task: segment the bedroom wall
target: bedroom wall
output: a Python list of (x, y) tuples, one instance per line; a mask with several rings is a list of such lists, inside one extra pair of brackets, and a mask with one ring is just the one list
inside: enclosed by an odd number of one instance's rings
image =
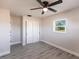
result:
[(11, 22), (11, 40), (10, 41), (11, 45), (18, 44), (22, 42), (22, 17), (20, 16), (11, 15), (11, 19), (10, 24)]
[[(40, 40), (43, 41), (48, 42), (49, 43), (53, 45), (53, 44), (59, 47), (61, 47), (65, 49), (73, 52), (74, 54), (79, 55), (79, 8), (75, 8), (77, 9), (74, 9), (61, 13), (48, 17), (42, 19), (41, 22), (43, 24), (40, 25), (41, 27), (40, 33), (41, 31), (40, 35), (41, 33)], [(60, 20), (61, 19), (67, 19), (68, 24), (67, 28), (67, 32), (65, 33), (58, 33), (53, 31), (53, 21), (56, 20)]]
[(10, 53), (10, 11), (6, 9), (1, 9), (0, 7), (0, 56), (2, 56)]

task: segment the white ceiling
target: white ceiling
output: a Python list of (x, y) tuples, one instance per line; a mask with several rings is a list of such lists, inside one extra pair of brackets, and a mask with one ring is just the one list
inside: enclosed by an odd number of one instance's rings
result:
[[(36, 7), (39, 7), (41, 5), (35, 0), (0, 0), (0, 7), (2, 8), (6, 8), (10, 9), (12, 15), (13, 14), (20, 16), (31, 14), (33, 16), (39, 17), (48, 16), (55, 14), (56, 14), (56, 13), (49, 11), (48, 11), (43, 15), (41, 15), (42, 10), (35, 10), (33, 11), (29, 9)], [(63, 3), (52, 7), (53, 8), (57, 10), (58, 12), (57, 13), (68, 10), (74, 8), (78, 7), (79, 5), (79, 0), (63, 0)], [(58, 0), (46, 0), (47, 1), (50, 3)], [(41, 0), (43, 1), (45, 1), (43, 0)]]

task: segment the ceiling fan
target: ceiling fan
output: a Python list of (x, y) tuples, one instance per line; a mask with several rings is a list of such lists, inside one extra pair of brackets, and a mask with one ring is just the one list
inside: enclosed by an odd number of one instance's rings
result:
[(62, 3), (62, 0), (59, 0), (50, 4), (49, 3), (48, 1), (44, 1), (42, 2), (41, 0), (37, 0), (37, 2), (43, 7), (33, 8), (29, 10), (33, 10), (42, 9), (42, 14), (43, 14), (47, 11), (49, 10), (53, 12), (57, 12), (57, 10), (51, 8), (51, 6), (52, 6)]

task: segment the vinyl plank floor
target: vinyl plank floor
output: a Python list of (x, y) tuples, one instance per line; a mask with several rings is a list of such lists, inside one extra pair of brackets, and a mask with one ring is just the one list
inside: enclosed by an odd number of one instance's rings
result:
[(6, 56), (0, 57), (0, 59), (79, 59), (79, 58), (75, 56), (63, 51), (59, 49), (49, 45), (43, 42), (38, 42), (36, 43), (28, 44), (25, 46), (24, 47), (19, 44), (17, 45), (12, 46), (11, 49), (11, 54), (10, 54)]

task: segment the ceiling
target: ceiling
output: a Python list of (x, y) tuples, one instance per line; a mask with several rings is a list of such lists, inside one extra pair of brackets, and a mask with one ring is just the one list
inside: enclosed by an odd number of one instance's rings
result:
[[(10, 9), (11, 13), (12, 14), (20, 16), (27, 15), (29, 14), (33, 16), (39, 17), (48, 16), (61, 12), (72, 9), (73, 8), (75, 8), (79, 6), (79, 0), (63, 0), (63, 3), (58, 5), (53, 6), (51, 7), (55, 9), (59, 12), (53, 13), (55, 12), (48, 11), (43, 15), (41, 15), (42, 10), (30, 10), (30, 9), (35, 7), (39, 7), (41, 5), (35, 0), (0, 0), (0, 8), (5, 8)], [(58, 1), (56, 0), (46, 0), (47, 1), (50, 3), (55, 2), (53, 1)], [(42, 0), (42, 1), (46, 1), (44, 0)]]

